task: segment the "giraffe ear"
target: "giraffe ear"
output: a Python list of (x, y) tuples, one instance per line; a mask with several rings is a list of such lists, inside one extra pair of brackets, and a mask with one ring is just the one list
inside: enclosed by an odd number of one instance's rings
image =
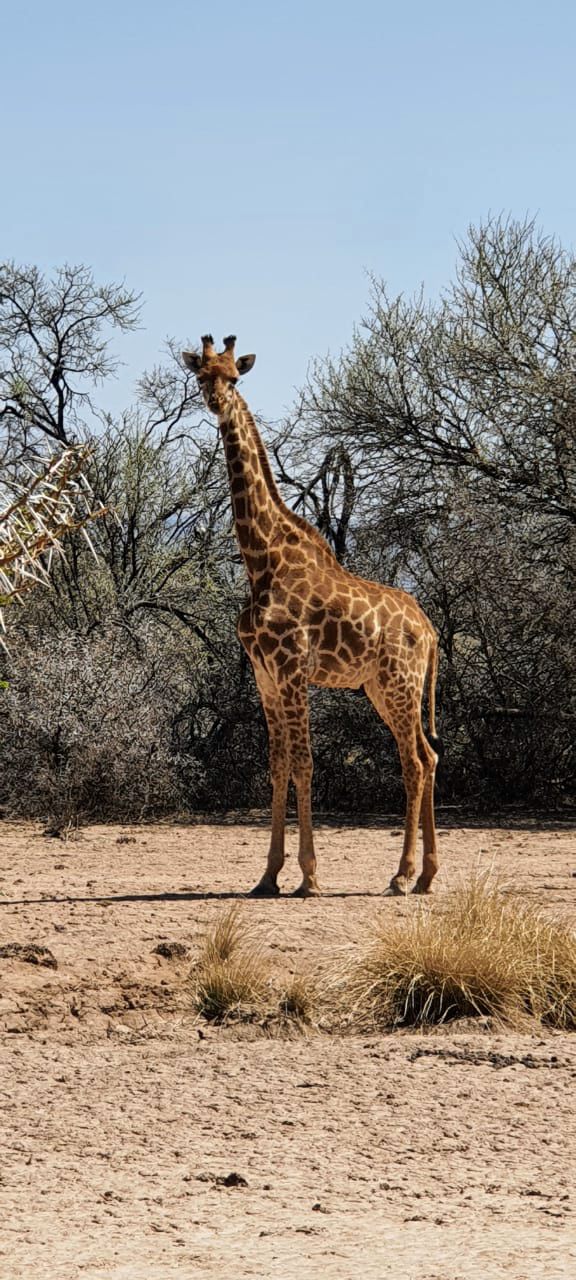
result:
[(197, 373), (201, 366), (201, 357), (197, 352), (183, 351), (182, 356), (183, 361), (187, 368), (193, 372)]
[(255, 362), (256, 358), (255, 354), (250, 354), (237, 358), (235, 362), (238, 372), (241, 376), (249, 372), (252, 368)]

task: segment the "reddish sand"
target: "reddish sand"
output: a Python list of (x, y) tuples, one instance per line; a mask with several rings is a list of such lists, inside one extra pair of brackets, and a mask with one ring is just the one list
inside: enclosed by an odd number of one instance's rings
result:
[[(30, 1280), (168, 1280), (191, 1277), (397, 1280), (533, 1280), (576, 1276), (574, 1037), (555, 1032), (524, 1034), (475, 1028), (343, 1038), (317, 1031), (280, 1039), (247, 1027), (211, 1028), (193, 1016), (187, 979), (191, 958), (169, 959), (153, 953), (160, 941), (185, 943), (193, 959), (202, 931), (259, 878), (267, 845), (266, 825), (93, 827), (66, 841), (46, 838), (32, 825), (0, 823), (0, 943), (48, 947), (59, 967), (33, 965), (17, 955), (0, 957), (0, 1276)], [(417, 900), (380, 899), (399, 858), (399, 830), (323, 826), (317, 834), (323, 896), (320, 900), (246, 901), (242, 907), (280, 968), (305, 974), (344, 941), (362, 942), (373, 919), (401, 917), (418, 908)], [(445, 894), (474, 868), (489, 866), (543, 905), (574, 918), (576, 847), (572, 828), (527, 822), (524, 830), (456, 828), (441, 833), (443, 866), (436, 893)], [(293, 852), (284, 876), (287, 889), (299, 882)]]

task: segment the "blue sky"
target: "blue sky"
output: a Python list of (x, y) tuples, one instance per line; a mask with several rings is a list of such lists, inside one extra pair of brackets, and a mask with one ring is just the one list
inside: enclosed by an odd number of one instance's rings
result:
[(97, 5), (16, 0), (3, 8), (0, 109), (3, 121), (0, 256), (50, 269), (64, 261), (87, 263), (101, 280), (123, 280), (144, 294), (143, 329), (121, 342), (125, 366), (106, 398), (114, 409), (131, 401), (137, 373), (157, 361), (167, 334), (195, 341), (204, 330), (239, 334), (239, 349), (259, 356), (245, 390), (254, 409), (276, 419), (290, 403), (311, 358), (345, 346), (367, 306), (367, 270), (385, 278), (394, 291), (410, 292), (423, 283), (432, 296), (451, 278), (456, 255), (455, 239), (492, 211), (536, 215), (540, 225), (572, 247), (576, 222), (576, 6), (567, 0), (467, 3), (375, 0), (229, 4), (99, 0)]

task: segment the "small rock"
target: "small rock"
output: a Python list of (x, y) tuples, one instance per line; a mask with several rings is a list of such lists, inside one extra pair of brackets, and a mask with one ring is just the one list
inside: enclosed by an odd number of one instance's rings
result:
[(217, 1176), (215, 1179), (215, 1184), (227, 1187), (247, 1187), (249, 1182), (240, 1174), (236, 1172), (232, 1172), (224, 1176)]
[(170, 960), (179, 959), (183, 959), (189, 956), (190, 950), (186, 945), (180, 942), (161, 942), (153, 950), (152, 954), (156, 954), (162, 957)]

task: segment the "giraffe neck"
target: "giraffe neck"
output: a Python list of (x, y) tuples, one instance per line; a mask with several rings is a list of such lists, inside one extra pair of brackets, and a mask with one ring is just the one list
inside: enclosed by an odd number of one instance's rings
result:
[(248, 574), (253, 584), (267, 568), (270, 538), (278, 516), (285, 508), (273, 476), (263, 442), (247, 405), (236, 389), (227, 385), (218, 395), (217, 413), (225, 450), (236, 533)]

